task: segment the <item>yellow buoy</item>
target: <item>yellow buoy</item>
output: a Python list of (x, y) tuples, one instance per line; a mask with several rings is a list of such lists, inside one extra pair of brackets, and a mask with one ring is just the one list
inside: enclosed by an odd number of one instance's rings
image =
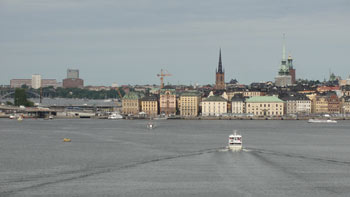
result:
[(71, 142), (71, 139), (69, 138), (65, 138), (64, 137), (63, 142)]

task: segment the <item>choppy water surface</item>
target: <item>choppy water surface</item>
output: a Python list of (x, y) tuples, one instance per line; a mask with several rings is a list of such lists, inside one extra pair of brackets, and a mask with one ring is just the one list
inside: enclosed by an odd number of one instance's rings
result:
[[(235, 120), (225, 121), (205, 121), (165, 120), (156, 122), (157, 126), (154, 130), (145, 129), (147, 121), (137, 120), (25, 120), (21, 122), (5, 119), (0, 119), (0, 196), (201, 196), (350, 196), (350, 122), (341, 121), (336, 124), (310, 124), (305, 121), (242, 121)], [(237, 152), (224, 151), (222, 147), (226, 146), (228, 136), (234, 128), (242, 132), (245, 151)], [(73, 142), (65, 143), (61, 140), (66, 137), (71, 138)]]

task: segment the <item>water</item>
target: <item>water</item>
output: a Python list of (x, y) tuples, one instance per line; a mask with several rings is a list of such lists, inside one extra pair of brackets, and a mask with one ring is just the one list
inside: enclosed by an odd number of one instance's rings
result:
[[(227, 121), (211, 120), (164, 120), (156, 122), (156, 128), (152, 130), (146, 129), (147, 120), (87, 120), (83, 119), (63, 120), (25, 120), (21, 122), (7, 119), (0, 119), (0, 196), (211, 196), (350, 196), (350, 121), (341, 121), (336, 124), (311, 124), (304, 121), (247, 121), (233, 120)], [(222, 147), (227, 145), (228, 136), (234, 128), (242, 132), (244, 150), (240, 152), (225, 151)], [(71, 143), (63, 142), (65, 137), (73, 139)]]

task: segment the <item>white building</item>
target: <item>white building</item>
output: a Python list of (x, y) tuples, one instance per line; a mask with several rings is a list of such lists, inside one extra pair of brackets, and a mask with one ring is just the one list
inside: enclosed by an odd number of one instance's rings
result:
[(41, 87), (41, 80), (42, 82), (41, 77), (41, 75), (37, 74), (33, 74), (35, 75), (32, 75), (32, 79), (31, 84), (32, 82), (32, 88), (37, 89)]
[(285, 113), (288, 114), (310, 114), (311, 112), (311, 100), (305, 96), (289, 96), (289, 97), (282, 99), (286, 101), (286, 106)]
[(219, 116), (223, 114), (227, 113), (227, 100), (220, 96), (217, 96), (211, 95), (207, 98), (203, 99), (202, 104), (202, 116)]
[(245, 100), (243, 97), (235, 96), (233, 98), (232, 96), (231, 103), (231, 112), (234, 114), (241, 114), (245, 113), (245, 104), (244, 100)]

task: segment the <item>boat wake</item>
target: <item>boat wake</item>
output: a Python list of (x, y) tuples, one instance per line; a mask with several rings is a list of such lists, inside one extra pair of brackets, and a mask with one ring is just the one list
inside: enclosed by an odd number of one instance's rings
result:
[(251, 148), (247, 148), (247, 149), (242, 150), (246, 152), (251, 152), (261, 154), (267, 154), (271, 155), (287, 157), (291, 158), (295, 158), (311, 160), (315, 161), (331, 163), (342, 165), (350, 165), (350, 161), (345, 161), (337, 160), (330, 158), (314, 157), (300, 154), (290, 153), (286, 153), (274, 151), (262, 149)]
[(147, 160), (132, 162), (125, 164), (121, 166), (97, 166), (92, 168), (88, 168), (75, 170), (63, 171), (52, 173), (28, 176), (10, 180), (6, 180), (1, 182), (2, 186), (0, 189), (0, 196), (8, 196), (13, 195), (17, 193), (50, 185), (66, 182), (89, 177), (102, 174), (125, 169), (137, 167), (140, 165), (150, 164), (151, 163), (169, 160), (180, 158), (196, 156), (209, 153), (218, 152), (225, 147), (221, 147), (219, 148), (205, 149), (193, 152), (175, 155), (165, 156), (155, 158)]

